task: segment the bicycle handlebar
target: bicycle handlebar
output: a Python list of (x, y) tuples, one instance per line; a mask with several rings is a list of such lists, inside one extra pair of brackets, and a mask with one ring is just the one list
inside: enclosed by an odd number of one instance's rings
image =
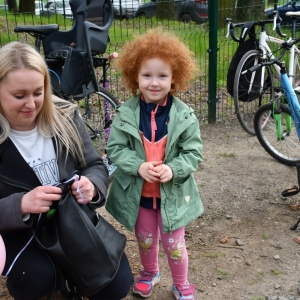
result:
[(226, 18), (227, 28), (227, 32), (226, 37), (228, 37), (230, 33), (232, 39), (237, 42), (239, 42), (239, 39), (235, 37), (234, 32), (234, 28), (237, 27), (243, 27), (244, 25), (244, 23), (233, 23), (231, 18)]
[(274, 64), (276, 64), (280, 66), (281, 68), (282, 62), (280, 60), (276, 59), (272, 59), (272, 60), (259, 63), (252, 67), (242, 72), (242, 74), (248, 73), (252, 73), (256, 71), (264, 66), (268, 66)]
[[(278, 11), (273, 11), (273, 19), (263, 20), (254, 21), (253, 26), (259, 26), (261, 27), (267, 24), (273, 23), (273, 30), (277, 29), (276, 30), (277, 34), (282, 37), (286, 37), (286, 34), (282, 33), (280, 29), (280, 24), (282, 21), (281, 17), (279, 15)], [(240, 39), (236, 37), (234, 33), (234, 29), (237, 27), (243, 27), (245, 24), (245, 22), (239, 23), (233, 23), (231, 18), (226, 18), (227, 28), (227, 32), (226, 37), (228, 37), (230, 33), (230, 35), (233, 40), (237, 42), (240, 42)]]
[(282, 51), (281, 52), (278, 57), (275, 58), (268, 61), (264, 61), (259, 63), (241, 73), (244, 74), (248, 72), (248, 73), (252, 73), (264, 66), (269, 66), (275, 64), (279, 66), (281, 68), (285, 66), (285, 62), (284, 61), (280, 61), (284, 55), (286, 51), (290, 49), (292, 46), (300, 41), (300, 37), (297, 38), (288, 42), (288, 41), (281, 44)]

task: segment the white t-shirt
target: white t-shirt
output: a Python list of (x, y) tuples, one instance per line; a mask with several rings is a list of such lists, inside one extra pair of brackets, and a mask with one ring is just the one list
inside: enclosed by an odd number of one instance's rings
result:
[(39, 179), (42, 185), (53, 185), (59, 182), (59, 173), (55, 151), (52, 139), (51, 138), (47, 138), (39, 134), (37, 127), (36, 126), (33, 130), (29, 131), (18, 131), (11, 129), (10, 130), (9, 136), (27, 163), (32, 168)]

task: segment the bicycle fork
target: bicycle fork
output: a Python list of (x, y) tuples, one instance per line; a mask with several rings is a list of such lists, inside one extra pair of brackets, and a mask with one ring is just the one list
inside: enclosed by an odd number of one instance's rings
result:
[[(107, 142), (110, 135), (110, 129), (112, 122), (110, 114), (110, 105), (108, 101), (106, 99), (104, 102), (105, 121), (104, 130), (105, 128), (106, 142)], [(103, 70), (104, 76), (103, 86), (107, 91), (109, 88), (109, 83), (106, 77), (106, 70)]]
[(292, 127), (292, 118), (290, 115), (286, 114), (285, 123), (285, 127), (283, 130), (282, 120), (281, 99), (283, 96), (282, 92), (281, 92), (276, 95), (276, 96), (275, 100), (272, 105), (272, 117), (275, 119), (276, 123), (276, 132), (277, 140), (280, 141), (285, 139), (285, 137), (289, 135), (291, 131)]

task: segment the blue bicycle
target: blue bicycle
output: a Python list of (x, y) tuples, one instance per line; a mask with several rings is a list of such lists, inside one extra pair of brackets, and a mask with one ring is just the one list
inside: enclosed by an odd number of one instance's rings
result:
[(272, 65), (276, 65), (280, 68), (281, 80), (280, 92), (276, 94), (273, 101), (260, 107), (256, 112), (254, 118), (254, 127), (257, 138), (264, 149), (274, 158), (285, 165), (294, 166), (298, 163), (300, 163), (300, 106), (297, 94), (300, 94), (300, 87), (295, 88), (294, 89), (288, 76), (285, 62), (281, 60), (285, 53), (287, 51), (300, 41), (300, 37), (286, 42), (281, 45), (282, 50), (278, 58), (267, 60), (261, 59), (258, 64), (245, 71), (246, 72), (255, 73), (258, 69)]

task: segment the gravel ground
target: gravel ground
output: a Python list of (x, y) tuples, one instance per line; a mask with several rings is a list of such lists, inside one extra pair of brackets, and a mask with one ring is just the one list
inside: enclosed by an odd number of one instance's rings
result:
[[(205, 211), (203, 215), (186, 227), (186, 239), (190, 259), (189, 264), (189, 280), (196, 285), (197, 290), (196, 299), (210, 300), (231, 299), (240, 300), (244, 299), (255, 300), (267, 299), (272, 300), (295, 299), (300, 300), (300, 279), (299, 275), (300, 261), (300, 245), (295, 239), (300, 238), (300, 229), (292, 232), (289, 228), (300, 218), (298, 195), (285, 199), (281, 198), (281, 193), (286, 187), (297, 185), (296, 172), (295, 168), (285, 166), (277, 162), (264, 151), (255, 137), (249, 135), (242, 130), (236, 121), (229, 124), (203, 125), (201, 129), (204, 145), (203, 156), (204, 160), (195, 174), (204, 205)], [(113, 219), (105, 210), (101, 208), (101, 213), (117, 228), (127, 236), (128, 240), (126, 251), (134, 274), (138, 274), (140, 266), (138, 253), (134, 235)], [(162, 275), (161, 282), (156, 286), (150, 299), (168, 300), (173, 299), (170, 292), (171, 278), (165, 255), (161, 250), (160, 259), (160, 267)], [(12, 299), (5, 288), (5, 280), (1, 279), (0, 298), (5, 300)], [(130, 292), (126, 299), (141, 299)], [(58, 292), (54, 299), (63, 299)]]

